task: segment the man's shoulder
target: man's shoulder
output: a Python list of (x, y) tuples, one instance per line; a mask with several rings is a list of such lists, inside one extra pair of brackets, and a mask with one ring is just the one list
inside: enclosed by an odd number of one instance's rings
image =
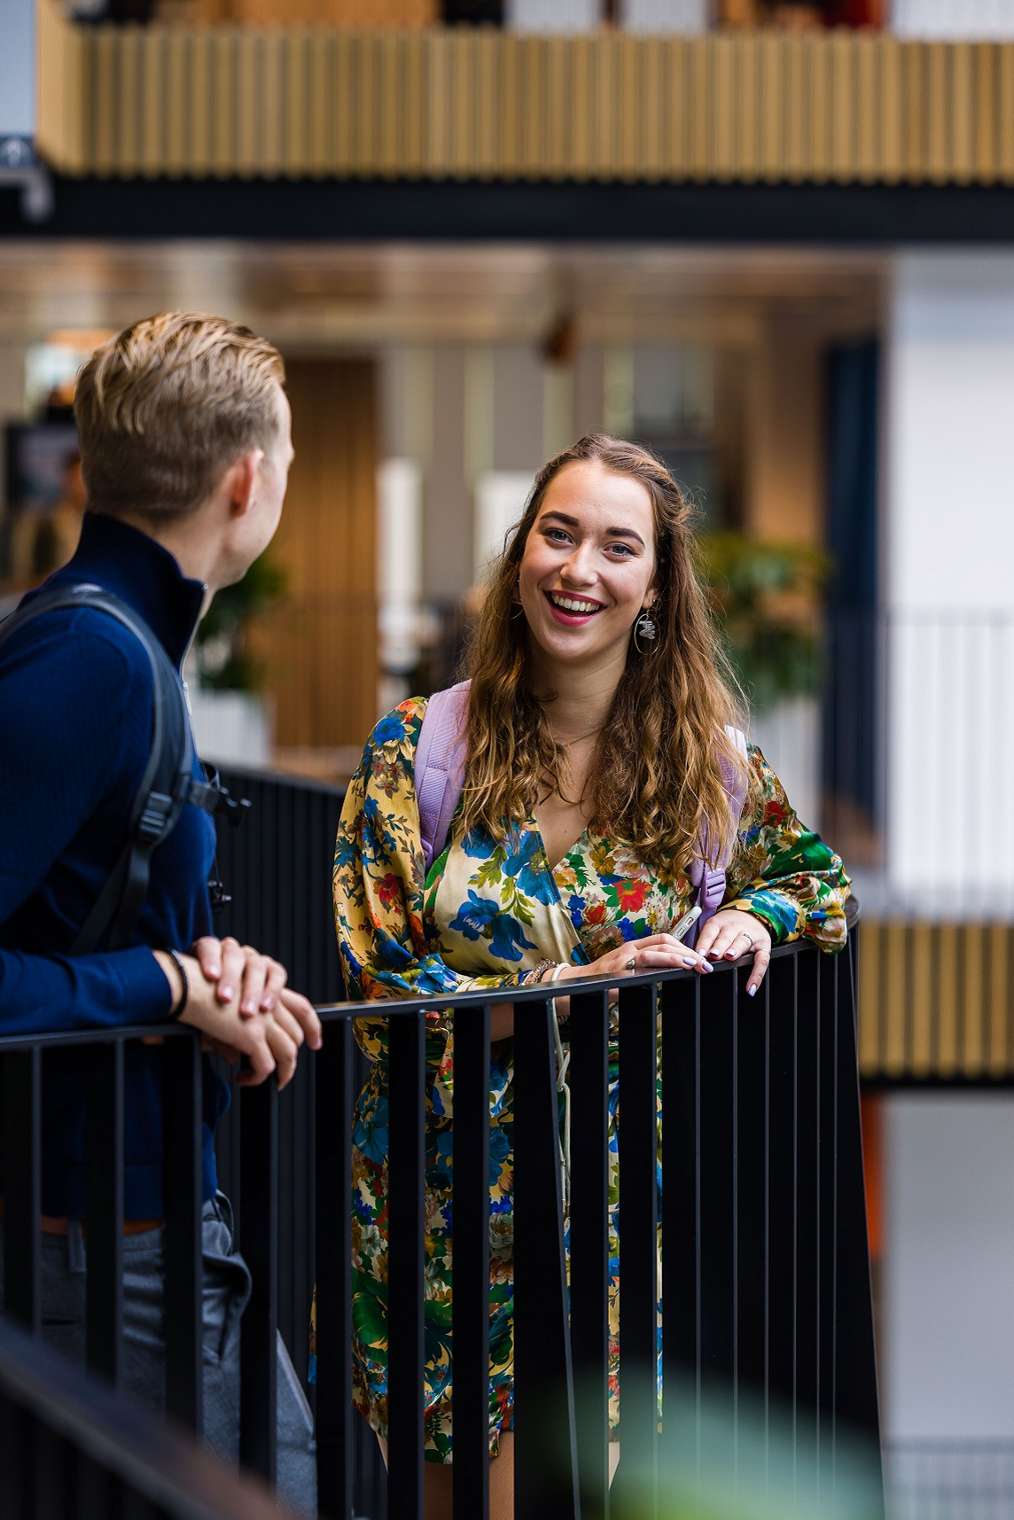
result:
[[(150, 685), (148, 656), (138, 637), (118, 619), (97, 607), (78, 605), (69, 607), (55, 607), (22, 623), (14, 613), (6, 637), (0, 639), (0, 677), (36, 670), (50, 679), (65, 673), (67, 680), (81, 680), (93, 685), (106, 679), (120, 685), (138, 679)], [(31, 600), (21, 604), (27, 610)]]

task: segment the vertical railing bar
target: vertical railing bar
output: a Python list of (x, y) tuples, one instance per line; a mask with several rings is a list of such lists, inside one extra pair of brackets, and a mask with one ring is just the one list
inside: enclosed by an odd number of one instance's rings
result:
[(609, 1511), (608, 1463), (608, 1368), (609, 1346), (608, 1303), (609, 1251), (608, 1228), (608, 1013), (606, 993), (573, 995), (567, 1029), (571, 1051), (572, 1133), (581, 1140), (573, 1149), (570, 1220), (570, 1305), (576, 1399), (575, 1412), (583, 1520), (598, 1520)]
[(694, 978), (695, 1071), (694, 1128), (695, 1222), (695, 1263), (696, 1343), (695, 1430), (695, 1471), (699, 1482), (701, 1472), (702, 1448), (703, 1338), (703, 1272), (702, 1249), (702, 1107), (701, 985), (699, 976)]
[(251, 1298), (241, 1320), (240, 1462), (274, 1485), (277, 1473), (277, 1392), (278, 1236), (279, 1094), (274, 1076), (260, 1086), (243, 1089), (240, 1108), (240, 1141), (243, 1160), (240, 1173), (240, 1244), (252, 1276)]
[(657, 1008), (654, 984), (619, 991), (619, 1125), (620, 1353), (621, 1479), (625, 1465), (634, 1472), (641, 1514), (655, 1516), (657, 1500), (658, 1308), (657, 1221)]
[(202, 1310), (203, 1266), (201, 1216), (202, 1206), (202, 1056), (197, 1036), (185, 1035), (169, 1039), (163, 1047), (163, 1134), (165, 1245), (165, 1322), (172, 1330), (166, 1337), (166, 1411), (196, 1434), (203, 1429), (203, 1383)]
[(733, 1463), (734, 1484), (738, 1479), (739, 1459), (740, 1337), (739, 1332), (739, 1092), (739, 972), (725, 973), (731, 976), (732, 992), (732, 1193), (733, 1208), (732, 1229), (732, 1299)]
[(821, 1365), (821, 1325), (823, 1256), (821, 1234), (822, 1165), (821, 1126), (821, 1099), (822, 1071), (821, 1054), (822, 988), (823, 977), (819, 965), (815, 979), (816, 993), (815, 1014), (815, 1104), (816, 1116), (815, 1128), (816, 1156), (815, 1225), (815, 1251), (816, 1271), (815, 1294), (815, 1360), (816, 1364), (815, 1443), (816, 1490), (819, 1499), (821, 1488), (821, 1418), (822, 1396)]
[(93, 1050), (88, 1096), (86, 1208), (88, 1269), (86, 1279), (86, 1358), (88, 1369), (118, 1385), (121, 1373), (124, 1183), (124, 1041), (117, 1039)]
[(769, 1492), (770, 1486), (771, 1326), (771, 999), (771, 977), (769, 972), (763, 982), (764, 1004), (764, 1154), (763, 1160), (764, 1174), (764, 1267), (764, 1325), (763, 1348), (764, 1372), (764, 1419), (765, 1493)]
[(327, 1025), (323, 1044), (314, 1061), (311, 1098), (314, 1108), (315, 1182), (316, 1346), (316, 1407), (318, 1491), (319, 1513), (331, 1520), (352, 1520), (352, 1415), (351, 1214), (352, 1075), (353, 1059), (352, 1022), (348, 1017)]
[(694, 1056), (693, 999), (697, 976), (664, 981), (661, 1018), (663, 1083), (662, 1128), (662, 1233), (663, 1445), (661, 1455), (666, 1475), (676, 1461), (678, 1445), (686, 1452), (690, 1428), (687, 1414), (690, 1371), (696, 1369), (695, 1200), (692, 1121)]
[(514, 1253), (515, 1299), (515, 1520), (582, 1520), (578, 1490), (573, 1369), (568, 1318), (562, 1227), (562, 1202), (555, 1064), (549, 1003), (532, 1001), (517, 1005), (515, 1020), (515, 1230)]
[(453, 1256), (454, 1285), (452, 1319), (454, 1413), (453, 1512), (455, 1520), (489, 1520), (489, 1219), (490, 1063), (490, 1005), (458, 1009), (453, 1016), (454, 1058), (453, 1179)]
[(389, 1058), (390, 1162), (389, 1329), (389, 1509), (400, 1520), (421, 1520), (423, 1500), (423, 1383), (424, 1347), (423, 1264), (423, 1209), (425, 1118), (423, 1091), (425, 1043), (424, 1014), (420, 1013), (390, 1019)]
[(12, 1052), (3, 1058), (3, 1108), (4, 1252), (5, 1314), (35, 1333), (40, 1326), (41, 1104), (41, 1050), (36, 1048), (23, 1052)]
[(798, 1116), (798, 1038), (799, 1034), (798, 1015), (799, 992), (798, 977), (798, 955), (793, 955), (791, 967), (792, 1004), (792, 1147), (793, 1167), (792, 1214), (792, 1465), (794, 1498), (798, 1492), (798, 1274), (799, 1193)]

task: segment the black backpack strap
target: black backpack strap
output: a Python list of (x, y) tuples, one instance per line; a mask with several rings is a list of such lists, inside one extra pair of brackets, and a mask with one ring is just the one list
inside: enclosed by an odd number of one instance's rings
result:
[(86, 584), (42, 593), (0, 623), (0, 644), (30, 622), (52, 611), (85, 608), (106, 613), (128, 628), (145, 650), (152, 676), (153, 706), (152, 744), (147, 764), (131, 806), (127, 842), (71, 948), (71, 954), (89, 953), (104, 940), (109, 948), (121, 948), (128, 941), (147, 892), (152, 852), (168, 837), (186, 803), (191, 801), (211, 812), (214, 806), (207, 794), (215, 791), (193, 778), (193, 745), (181, 680), (163, 648), (142, 619), (117, 598), (96, 585)]

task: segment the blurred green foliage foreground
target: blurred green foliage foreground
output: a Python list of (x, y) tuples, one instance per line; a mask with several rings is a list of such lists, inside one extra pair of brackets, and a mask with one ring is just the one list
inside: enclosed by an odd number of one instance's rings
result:
[(691, 1388), (674, 1401), (667, 1395), (665, 1435), (660, 1443), (657, 1510), (652, 1507), (650, 1474), (635, 1470), (624, 1453), (615, 1480), (625, 1520), (719, 1520), (871, 1520), (883, 1520), (884, 1512), (879, 1452), (824, 1420), (818, 1441), (813, 1412), (792, 1417), (741, 1396), (734, 1412), (731, 1391), (725, 1401), (702, 1401), (699, 1413), (695, 1393)]

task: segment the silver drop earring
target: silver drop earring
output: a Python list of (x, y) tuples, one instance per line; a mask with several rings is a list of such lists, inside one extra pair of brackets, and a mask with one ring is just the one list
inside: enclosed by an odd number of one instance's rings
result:
[(638, 652), (643, 655), (651, 651), (642, 647), (639, 639), (645, 640), (649, 645), (653, 644), (657, 636), (657, 628), (655, 620), (651, 615), (649, 609), (644, 609), (635, 623), (633, 634), (634, 645)]

